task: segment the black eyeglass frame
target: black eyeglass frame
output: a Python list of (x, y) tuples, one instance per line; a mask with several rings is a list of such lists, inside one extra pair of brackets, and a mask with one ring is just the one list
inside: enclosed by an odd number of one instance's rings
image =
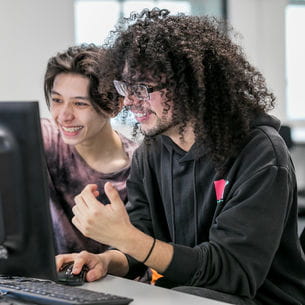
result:
[[(150, 93), (164, 89), (164, 87), (159, 85), (157, 86), (150, 86), (141, 83), (132, 85), (122, 81), (114, 80), (113, 83), (117, 91), (120, 95), (125, 97), (129, 95), (135, 95), (138, 99), (143, 100), (150, 100)], [(138, 94), (139, 90), (137, 90), (137, 88), (141, 88), (145, 90), (145, 97), (144, 95), (140, 95)]]

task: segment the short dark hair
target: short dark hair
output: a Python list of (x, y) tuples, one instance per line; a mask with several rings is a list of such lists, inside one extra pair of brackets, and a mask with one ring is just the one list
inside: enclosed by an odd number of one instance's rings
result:
[(144, 10), (139, 14), (134, 14), (123, 20), (109, 38), (112, 43), (113, 61), (116, 65), (118, 75), (122, 74), (124, 66), (128, 62), (128, 73), (127, 78), (131, 81), (137, 81), (137, 77), (153, 77), (155, 82), (170, 90), (167, 99), (174, 101), (173, 112), (173, 119), (180, 124), (180, 134), (182, 139), (186, 122), (192, 122), (197, 144), (202, 145), (217, 167), (221, 168), (226, 161), (237, 154), (248, 137), (252, 120), (257, 116), (273, 108), (275, 99), (273, 95), (266, 87), (264, 77), (246, 59), (241, 48), (231, 41), (228, 34), (231, 30), (227, 24), (214, 18), (205, 16), (199, 17), (180, 14), (171, 17), (168, 10), (156, 8), (152, 10)]
[(117, 93), (113, 85), (114, 76), (108, 73), (106, 77), (103, 72), (103, 69), (106, 64), (104, 60), (106, 50), (93, 44), (81, 44), (83, 45), (70, 47), (65, 51), (57, 53), (56, 56), (50, 58), (47, 65), (44, 80), (44, 92), (46, 100), (48, 106), (50, 106), (50, 95), (53, 85), (55, 77), (59, 74), (64, 73), (75, 73), (87, 77), (89, 80), (89, 96), (94, 108), (99, 112), (102, 110), (110, 114), (115, 115), (121, 110), (122, 103), (122, 98)]

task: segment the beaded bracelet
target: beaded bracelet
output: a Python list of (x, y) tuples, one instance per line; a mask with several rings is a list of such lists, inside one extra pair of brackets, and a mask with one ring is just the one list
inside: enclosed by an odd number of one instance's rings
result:
[(146, 262), (149, 258), (155, 246), (156, 242), (156, 238), (154, 238), (152, 245), (146, 257), (142, 263), (145, 264)]

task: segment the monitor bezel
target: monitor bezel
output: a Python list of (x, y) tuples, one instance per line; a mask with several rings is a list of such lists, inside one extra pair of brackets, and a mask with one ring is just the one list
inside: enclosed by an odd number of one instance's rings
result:
[[(15, 200), (9, 199), (6, 203), (4, 198), (1, 199), (2, 226), (9, 228), (9, 222), (14, 226), (14, 220), (16, 226), (7, 231), (15, 233), (8, 236), (2, 243), (3, 250), (7, 249), (7, 258), (0, 256), (0, 275), (22, 276), (56, 280), (57, 276), (55, 264), (55, 258), (54, 241), (50, 209), (49, 204), (49, 197), (46, 166), (43, 144), (39, 111), (39, 105), (37, 101), (0, 102), (0, 126), (9, 133), (9, 137), (13, 137), (18, 147), (17, 151), (12, 157), (16, 162), (16, 166), (11, 165), (11, 169), (14, 174), (8, 172), (5, 176), (1, 175), (0, 179), (8, 179), (10, 191), (16, 193)], [(10, 211), (15, 210), (16, 214), (15, 220), (6, 218), (13, 218)]]

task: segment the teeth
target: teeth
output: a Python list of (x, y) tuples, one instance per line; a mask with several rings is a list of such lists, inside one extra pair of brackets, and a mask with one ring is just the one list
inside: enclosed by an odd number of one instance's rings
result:
[(62, 126), (62, 129), (67, 132), (75, 132), (83, 128), (82, 126), (74, 127), (66, 127)]
[(146, 116), (146, 113), (134, 113), (135, 116), (140, 118)]

